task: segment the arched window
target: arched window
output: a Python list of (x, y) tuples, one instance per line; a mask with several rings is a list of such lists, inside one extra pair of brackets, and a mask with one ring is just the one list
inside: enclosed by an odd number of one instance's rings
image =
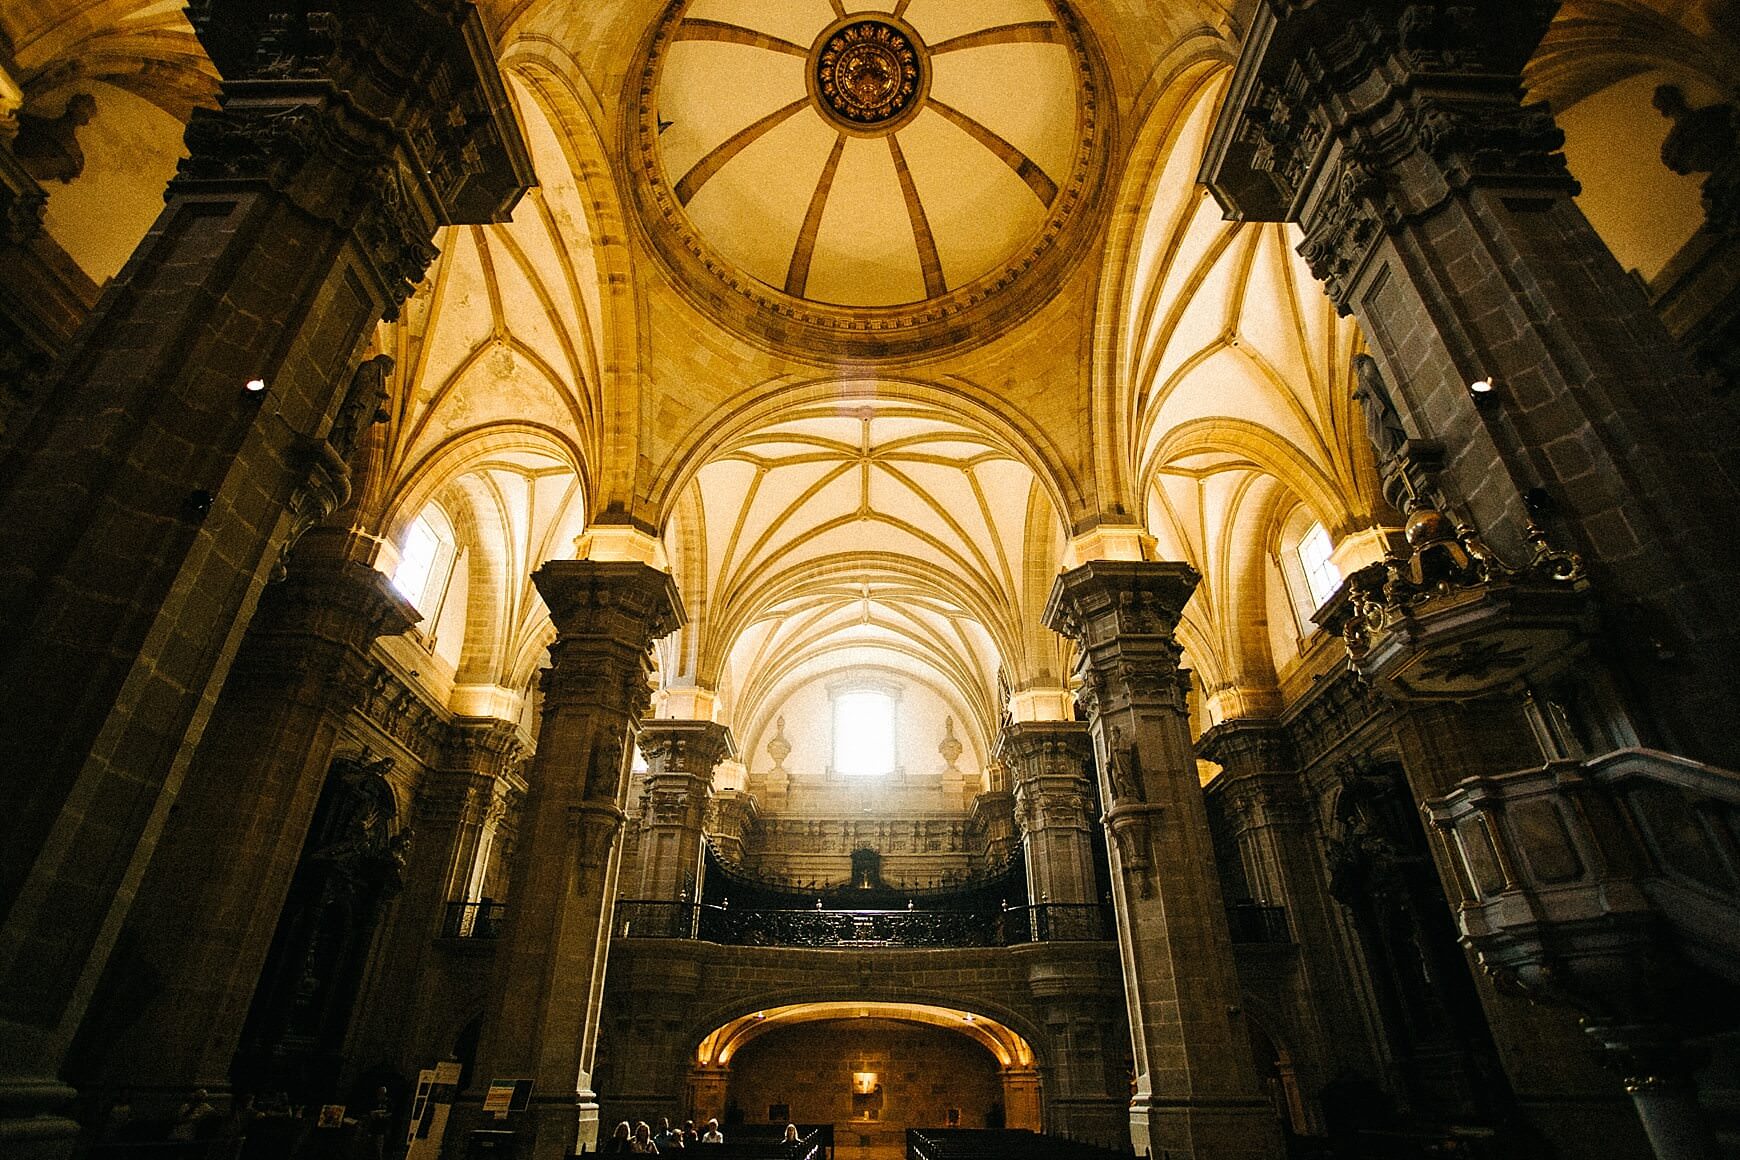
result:
[(833, 696), (833, 770), (842, 776), (886, 776), (895, 772), (897, 761), (895, 718), (895, 697), (888, 692), (878, 689), (857, 687), (838, 691)]
[(422, 614), (424, 627), (431, 630), (437, 622), (452, 573), (456, 553), (451, 527), (439, 509), (430, 505), (408, 528), (399, 546), (399, 561), (392, 576), (393, 586)]
[(1315, 630), (1311, 617), (1340, 587), (1342, 578), (1332, 558), (1334, 544), (1322, 522), (1311, 519), (1304, 509), (1299, 509), (1283, 527), (1277, 559), (1302, 640)]
[(1321, 522), (1315, 522), (1302, 536), (1296, 550), (1313, 602), (1313, 609), (1320, 608), (1340, 586), (1342, 578), (1331, 558), (1333, 545), (1327, 532)]

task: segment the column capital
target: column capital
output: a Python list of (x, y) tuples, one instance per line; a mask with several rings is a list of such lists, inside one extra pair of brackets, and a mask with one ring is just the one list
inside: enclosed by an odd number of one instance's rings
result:
[(714, 766), (722, 759), (736, 754), (736, 745), (728, 727), (709, 721), (668, 719), (643, 722), (639, 746), (650, 767), (644, 775), (645, 787), (643, 802), (645, 824), (688, 826), (700, 831), (711, 790)]
[(1279, 722), (1270, 719), (1240, 718), (1226, 721), (1205, 731), (1198, 740), (1196, 748), (1198, 756), (1220, 765), (1229, 777), (1265, 774), (1293, 770), (1296, 760), (1291, 739)]
[(1091, 813), (1091, 792), (1087, 771), (1092, 752), (1087, 725), (1080, 721), (1018, 723), (1007, 727), (998, 736), (996, 754), (1010, 772), (1014, 808), (1023, 832), (1030, 833), (1051, 825), (1088, 829)]
[(458, 718), (449, 728), (443, 760), (446, 767), (455, 771), (476, 772), (492, 779), (508, 774), (528, 758), (532, 750), (527, 737), (517, 722), (492, 717)]
[(1017, 722), (1007, 726), (999, 733), (994, 750), (995, 757), (1014, 773), (1010, 780), (1013, 788), (1024, 781), (1043, 775), (1083, 777), (1084, 763), (1092, 757), (1087, 723), (1070, 720), (1052, 721)]
[(1201, 576), (1188, 563), (1111, 560), (1096, 560), (1059, 574), (1041, 617), (1046, 626), (1086, 648), (1116, 636), (1170, 636)]
[(549, 560), (532, 577), (558, 631), (558, 643), (571, 639), (604, 637), (642, 651), (687, 622), (680, 595), (672, 575), (643, 563), (623, 561)]
[(196, 109), (185, 134), (190, 155), (181, 162), (171, 190), (191, 194), (269, 187), (317, 218), (351, 228), (395, 308), (421, 278), (435, 251), (428, 239), (437, 225), (503, 222), (536, 176), (479, 15), (471, 4), (437, 0), (331, 0), (317, 13), (289, 0), (195, 0), (190, 10), (194, 30), (224, 79), (218, 110)]
[(1545, 105), (1523, 106), (1520, 72), (1560, 5), (1554, 0), (1521, 0), (1501, 5), (1433, 5), (1355, 0), (1319, 0), (1311, 4), (1269, 3), (1258, 6), (1200, 175), (1230, 217), (1243, 220), (1298, 221), (1306, 233), (1300, 252), (1345, 314), (1352, 287), (1387, 229), (1425, 216), (1467, 187), (1486, 184), (1525, 194), (1576, 192), (1558, 149), (1564, 140)]
[(1201, 576), (1186, 562), (1095, 561), (1058, 575), (1041, 619), (1048, 627), (1074, 641), (1078, 649), (1078, 674), (1083, 682), (1076, 696), (1091, 718), (1113, 708), (1141, 705), (1185, 713), (1190, 674), (1179, 668), (1180, 649), (1173, 632)]
[[(266, 587), (248, 632), (247, 646), (239, 652), (233, 671), (237, 678), (260, 677), (287, 679), (315, 665), (336, 665), (345, 655), (359, 655), (378, 637), (402, 634), (418, 620), (416, 612), (385, 575), (364, 564), (342, 559), (319, 558), (298, 563), (285, 579)], [(333, 689), (334, 696), (345, 696), (344, 691)]]
[(639, 745), (649, 765), (648, 778), (684, 774), (710, 782), (714, 767), (721, 761), (735, 758), (739, 752), (729, 726), (709, 721), (680, 719), (655, 719), (642, 723)]
[(649, 650), (654, 642), (683, 625), (684, 617), (680, 597), (672, 576), (642, 563), (562, 560), (548, 562), (532, 576), (559, 635), (550, 648), (553, 666), (543, 674), (546, 710), (560, 701), (606, 709), (639, 723), (651, 701)]

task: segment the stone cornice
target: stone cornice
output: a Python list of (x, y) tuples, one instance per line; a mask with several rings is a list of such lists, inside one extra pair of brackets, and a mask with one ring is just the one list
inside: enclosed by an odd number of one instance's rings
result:
[(191, 195), (271, 188), (308, 214), (350, 231), (385, 292), (391, 314), (417, 284), (435, 253), (429, 239), (438, 225), (503, 222), (536, 176), (478, 14), (472, 4), (455, 0), (330, 0), (319, 13), (286, 1), (201, 0), (189, 9), (195, 31), (224, 79), (218, 109), (195, 108), (185, 135), (190, 155), (181, 161), (171, 192)]
[(1558, 151), (1563, 139), (1544, 106), (1522, 105), (1520, 71), (1559, 5), (1551, 0), (1519, 0), (1501, 5), (1366, 3), (1361, 0), (1268, 0), (1256, 13), (1199, 175), (1232, 219), (1300, 222), (1306, 235), (1299, 251), (1345, 313), (1352, 286), (1386, 232), (1431, 214), (1459, 192), (1479, 184), (1522, 195), (1558, 195), (1576, 191)]
[(1198, 756), (1222, 766), (1228, 777), (1291, 770), (1296, 762), (1290, 737), (1278, 721), (1248, 718), (1225, 721), (1203, 733), (1197, 743)]

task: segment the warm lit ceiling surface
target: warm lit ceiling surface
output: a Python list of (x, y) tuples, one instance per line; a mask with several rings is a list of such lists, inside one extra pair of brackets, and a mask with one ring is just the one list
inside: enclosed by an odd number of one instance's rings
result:
[(837, 307), (895, 307), (933, 300), (1030, 264), (1072, 204), (1087, 152), (1081, 48), (1048, 0), (884, 0), (836, 6), (825, 0), (692, 0), (666, 28), (655, 61), (651, 132), (661, 204), (673, 222), (723, 265), (754, 280), (751, 291)]

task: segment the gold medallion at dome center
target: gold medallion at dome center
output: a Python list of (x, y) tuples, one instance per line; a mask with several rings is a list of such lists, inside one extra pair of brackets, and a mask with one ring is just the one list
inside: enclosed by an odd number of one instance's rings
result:
[(817, 93), (831, 112), (853, 124), (869, 128), (897, 119), (910, 108), (919, 91), (919, 56), (907, 34), (890, 24), (872, 19), (849, 24), (830, 35), (816, 60)]

